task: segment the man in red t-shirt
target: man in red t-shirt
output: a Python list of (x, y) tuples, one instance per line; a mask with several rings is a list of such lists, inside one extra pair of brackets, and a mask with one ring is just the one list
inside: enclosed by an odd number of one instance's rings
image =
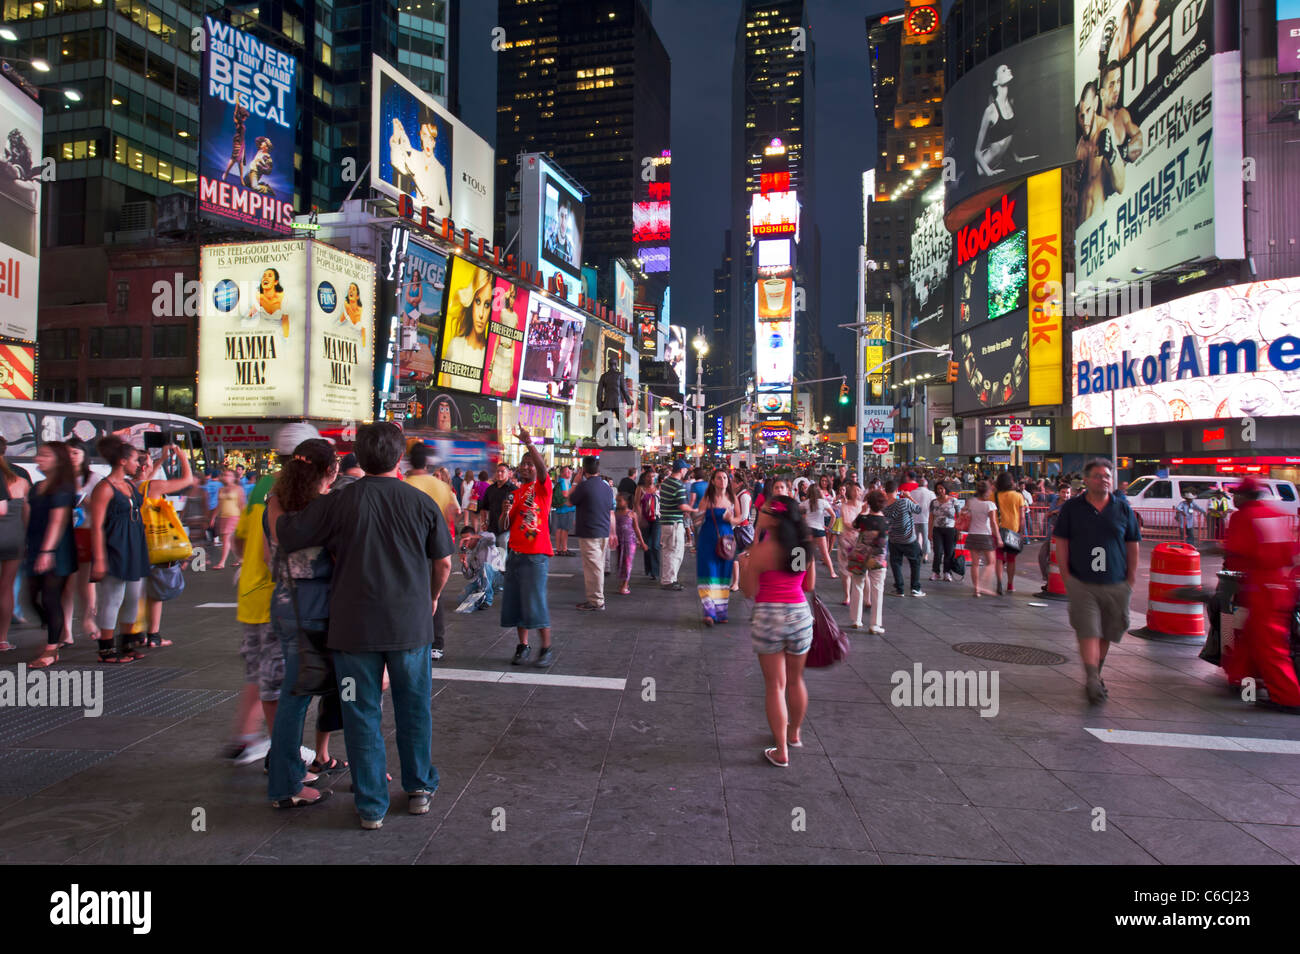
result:
[(516, 436), (525, 448), (525, 455), (515, 470), (518, 487), (514, 492), (507, 512), (508, 550), (501, 604), (501, 627), (516, 627), (519, 641), (511, 664), (522, 665), (529, 657), (528, 630), (537, 629), (543, 645), (535, 664), (547, 668), (553, 661), (547, 587), (549, 560), (553, 554), (549, 530), (552, 483), (544, 462), (532, 444), (528, 431), (520, 425)]
[(904, 481), (898, 485), (898, 492), (909, 492), (918, 489), (919, 485), (915, 471), (910, 470), (906, 472)]

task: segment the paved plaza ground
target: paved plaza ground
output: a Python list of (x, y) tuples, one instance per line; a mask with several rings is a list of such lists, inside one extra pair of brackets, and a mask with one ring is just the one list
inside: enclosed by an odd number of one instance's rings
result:
[[(496, 609), (451, 619), (447, 656), (434, 680), (434, 760), (442, 779), (428, 816), (409, 816), (397, 781), (384, 829), (369, 833), (358, 828), (346, 772), (326, 777), (332, 797), (323, 805), (285, 812), (270, 808), (261, 763), (234, 767), (217, 757), (230, 732), (242, 679), (231, 570), (190, 575), (186, 593), (165, 609), (163, 631), (177, 643), (127, 667), (96, 667), (89, 641), (64, 654), (63, 666), (103, 669), (107, 702), (99, 719), (60, 709), (0, 709), (0, 863), (296, 864), (313, 863), (799, 863), (896, 864), (922, 863), (1283, 864), (1300, 860), (1300, 759), (1273, 742), (1300, 739), (1300, 718), (1253, 708), (1227, 692), (1222, 672), (1197, 658), (1198, 644), (1125, 638), (1105, 665), (1110, 702), (1088, 705), (1064, 603), (1040, 600), (1036, 568), (1013, 596), (975, 601), (968, 584), (927, 584), (925, 599), (886, 597), (884, 637), (850, 630), (854, 650), (845, 664), (808, 673), (811, 706), (802, 749), (792, 750), (789, 770), (770, 767), (760, 754), (770, 739), (763, 712), (763, 683), (747, 634), (748, 603), (736, 593), (730, 625), (705, 630), (697, 620), (692, 553), (688, 551), (681, 593), (664, 592), (636, 572), (630, 598), (609, 591), (607, 612), (582, 614), (580, 561), (554, 558), (550, 592), (557, 658), (549, 671), (509, 666), (515, 634), (498, 626)], [(895, 706), (891, 676), (919, 664), (926, 670), (997, 670), (997, 716), (982, 718), (977, 707)], [(992, 662), (953, 650), (969, 642), (1004, 642), (1061, 654), (1058, 666)], [(21, 649), (0, 658), (7, 667), (35, 656), (44, 636), (31, 626), (12, 632)], [(818, 591), (843, 621), (838, 584), (822, 576)], [(389, 769), (398, 775), (389, 704)], [(347, 758), (341, 732), (333, 754)], [(192, 830), (198, 808), (207, 830)]]

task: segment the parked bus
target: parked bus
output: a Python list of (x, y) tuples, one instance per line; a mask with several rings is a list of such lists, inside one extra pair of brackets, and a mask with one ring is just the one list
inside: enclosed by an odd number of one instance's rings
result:
[[(119, 408), (90, 403), (56, 403), (8, 399), (0, 399), (0, 435), (9, 443), (5, 459), (13, 466), (22, 467), (34, 482), (42, 479), (35, 465), (35, 454), (39, 443), (79, 438), (86, 444), (91, 469), (105, 476), (111, 468), (98, 455), (97, 444), (100, 438), (110, 434), (121, 436), (136, 447), (151, 450), (156, 458), (165, 444), (174, 444), (189, 457), (195, 474), (202, 474), (206, 467), (204, 452), (203, 427), (195, 420), (175, 414)], [(183, 509), (185, 496), (172, 497), (179, 510)]]

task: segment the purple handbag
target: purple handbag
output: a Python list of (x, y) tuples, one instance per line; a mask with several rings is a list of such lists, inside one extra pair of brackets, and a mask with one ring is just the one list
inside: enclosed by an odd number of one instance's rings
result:
[(810, 595), (809, 600), (814, 620), (812, 643), (807, 655), (806, 666), (810, 668), (824, 668), (841, 661), (849, 654), (850, 642), (845, 633), (840, 629), (831, 612), (815, 593)]

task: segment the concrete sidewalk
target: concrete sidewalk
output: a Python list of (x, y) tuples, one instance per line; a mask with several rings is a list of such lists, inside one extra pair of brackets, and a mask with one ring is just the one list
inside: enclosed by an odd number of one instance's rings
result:
[[(1196, 658), (1198, 646), (1125, 638), (1104, 668), (1112, 699), (1100, 707), (1088, 705), (1063, 603), (1038, 604), (1036, 584), (1003, 599), (972, 600), (969, 585), (927, 583), (925, 599), (886, 597), (884, 637), (850, 630), (854, 651), (845, 664), (808, 674), (811, 703), (804, 748), (793, 750), (788, 771), (767, 765), (762, 679), (747, 636), (748, 603), (736, 593), (730, 624), (706, 630), (698, 621), (692, 551), (687, 552), (681, 593), (664, 592), (636, 573), (630, 598), (610, 588), (606, 613), (582, 613), (579, 560), (553, 559), (550, 595), (558, 660), (549, 671), (508, 665), (516, 637), (497, 626), (497, 609), (451, 618), (444, 678), (434, 680), (434, 760), (442, 779), (428, 816), (409, 816), (397, 782), (389, 817), (379, 833), (358, 829), (346, 772), (329, 777), (333, 797), (321, 806), (283, 812), (270, 809), (260, 764), (232, 768), (216, 756), (229, 734), (243, 673), (233, 608), (200, 604), (234, 603), (230, 570), (191, 575), (186, 593), (165, 609), (163, 631), (177, 643), (127, 667), (96, 667), (90, 641), (65, 654), (62, 667), (103, 669), (108, 701), (102, 718), (56, 709), (0, 709), (0, 862), (95, 863), (938, 863), (1286, 863), (1300, 859), (1300, 760), (1224, 739), (1300, 739), (1300, 719), (1252, 708), (1227, 692), (1221, 672)], [(985, 719), (974, 706), (894, 706), (892, 675), (922, 668), (998, 673), (998, 715)], [(956, 651), (954, 644), (997, 641), (1058, 653), (1065, 661), (1049, 665), (994, 663)], [(1178, 734), (1183, 746), (1107, 743), (1089, 729)], [(10, 636), (23, 648), (0, 658), (6, 667), (36, 656), (44, 636), (31, 627)], [(822, 576), (818, 592), (843, 621), (839, 583)], [(389, 719), (390, 769), (398, 775)], [(333, 754), (347, 758), (341, 732)]]

